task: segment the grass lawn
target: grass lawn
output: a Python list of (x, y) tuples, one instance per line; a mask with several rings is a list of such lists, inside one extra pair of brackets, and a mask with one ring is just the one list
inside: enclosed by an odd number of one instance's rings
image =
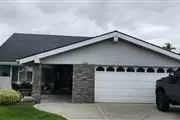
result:
[(60, 116), (45, 112), (40, 111), (32, 107), (32, 105), (11, 105), (7, 106), (0, 106), (0, 120), (68, 120)]

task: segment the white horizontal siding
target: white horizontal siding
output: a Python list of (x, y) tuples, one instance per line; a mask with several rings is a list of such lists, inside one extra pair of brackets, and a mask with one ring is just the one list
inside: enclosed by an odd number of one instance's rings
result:
[(85, 63), (97, 65), (121, 65), (140, 66), (158, 66), (175, 67), (180, 66), (180, 62), (176, 60), (166, 56), (157, 53), (139, 46), (137, 46), (128, 42), (121, 40), (120, 40), (116, 43), (115, 44), (112, 40), (108, 40), (106, 41), (105, 41), (75, 49), (71, 51), (63, 52), (63, 53), (40, 59), (40, 62), (44, 64), (81, 64)]
[(4, 89), (5, 87), (5, 89), (12, 88), (11, 85), (11, 78), (10, 77), (6, 77), (0, 76), (0, 89)]

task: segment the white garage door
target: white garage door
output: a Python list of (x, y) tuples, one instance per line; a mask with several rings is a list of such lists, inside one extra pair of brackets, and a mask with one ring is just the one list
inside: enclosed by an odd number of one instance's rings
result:
[(155, 101), (155, 84), (157, 79), (167, 76), (170, 69), (164, 68), (152, 68), (138, 67), (140, 68), (134, 67), (103, 67), (101, 66), (96, 68), (95, 77), (95, 101), (98, 102), (113, 102), (134, 103), (154, 103)]

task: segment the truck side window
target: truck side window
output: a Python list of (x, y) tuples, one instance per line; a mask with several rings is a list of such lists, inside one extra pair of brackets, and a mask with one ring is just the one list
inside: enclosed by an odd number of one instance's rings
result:
[(176, 77), (180, 77), (180, 70), (179, 68), (176, 72), (175, 70), (175, 75)]

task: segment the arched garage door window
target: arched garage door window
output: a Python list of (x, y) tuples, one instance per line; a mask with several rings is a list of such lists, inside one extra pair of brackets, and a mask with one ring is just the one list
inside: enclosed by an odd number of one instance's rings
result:
[(96, 69), (96, 71), (105, 71), (105, 70), (102, 66), (98, 66)]
[(145, 72), (145, 71), (143, 67), (139, 67), (137, 70), (137, 72)]
[(154, 73), (156, 71), (151, 67), (147, 69), (147, 72), (150, 73)]
[(127, 72), (135, 72), (134, 68), (130, 67), (128, 67), (127, 70)]
[(165, 73), (165, 70), (162, 68), (158, 68), (157, 71), (157, 73)]
[(173, 68), (169, 68), (167, 71), (167, 73), (171, 73), (174, 72)]
[(149, 67), (141, 67), (143, 66), (135, 67), (131, 67), (133, 66), (129, 67), (117, 66), (118, 67), (114, 66), (116, 67), (110, 66), (97, 66), (96, 69), (96, 71), (100, 71), (115, 72), (133, 72), (146, 73), (144, 72), (151, 73), (170, 73), (170, 72), (175, 70), (172, 68), (165, 68), (161, 67), (156, 69), (157, 68)]
[(122, 67), (119, 67), (115, 70), (118, 72), (124, 72), (126, 70)]
[(109, 67), (105, 70), (111, 72), (116, 70), (112, 67)]

